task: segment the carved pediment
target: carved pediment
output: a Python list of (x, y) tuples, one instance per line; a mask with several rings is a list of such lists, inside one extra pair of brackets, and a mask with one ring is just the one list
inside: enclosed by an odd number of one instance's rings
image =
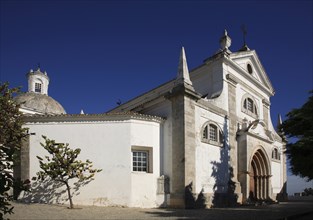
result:
[(273, 94), (274, 94), (274, 90), (268, 76), (255, 51), (254, 50), (251, 50), (243, 52), (241, 51), (233, 53), (230, 55), (231, 59), (238, 67), (241, 71), (239, 71), (239, 72), (252, 82), (256, 83), (265, 88)]

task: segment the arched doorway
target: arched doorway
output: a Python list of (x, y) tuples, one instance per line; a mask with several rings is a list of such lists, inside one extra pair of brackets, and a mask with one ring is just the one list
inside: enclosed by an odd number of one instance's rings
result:
[(264, 200), (269, 198), (269, 183), (270, 173), (268, 161), (266, 156), (264, 152), (260, 149), (255, 152), (255, 153), (252, 158), (250, 166), (250, 177), (249, 198), (255, 200)]

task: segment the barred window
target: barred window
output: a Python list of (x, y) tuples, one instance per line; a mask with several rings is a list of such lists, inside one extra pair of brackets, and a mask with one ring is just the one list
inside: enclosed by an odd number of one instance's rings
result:
[(131, 148), (132, 168), (130, 169), (134, 172), (151, 173), (153, 173), (153, 147), (139, 146), (132, 146)]
[(148, 156), (148, 152), (146, 151), (134, 151), (132, 152), (133, 156), (133, 171), (137, 171), (146, 172), (148, 171), (148, 161), (149, 157)]

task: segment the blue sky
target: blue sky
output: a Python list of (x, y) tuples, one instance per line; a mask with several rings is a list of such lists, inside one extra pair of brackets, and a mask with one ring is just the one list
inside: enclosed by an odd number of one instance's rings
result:
[(271, 113), (274, 125), (276, 125), (278, 113), (282, 114), (283, 119), (290, 110), (301, 106), (308, 99), (308, 91), (313, 89), (312, 58), (312, 19), (313, 10), (312, 1), (166, 1), (55, 1), (21, 1), (0, 0), (0, 82), (9, 81), (12, 86), (22, 86), (25, 92), (27, 88), (26, 73), (31, 69), (36, 69), (39, 62), (42, 70), (46, 70), (50, 78), (49, 94), (62, 104), (68, 113), (79, 113), (82, 108), (87, 113), (103, 113), (115, 107), (118, 100), (124, 102), (175, 77), (177, 69), (180, 46), (185, 47), (189, 70), (201, 65), (204, 59), (214, 54), (219, 49), (219, 40), (225, 27), (232, 39), (231, 51), (239, 50), (243, 43), (243, 37), (240, 26), (244, 23), (248, 31), (246, 41), (250, 49), (255, 49), (277, 93), (271, 99)]

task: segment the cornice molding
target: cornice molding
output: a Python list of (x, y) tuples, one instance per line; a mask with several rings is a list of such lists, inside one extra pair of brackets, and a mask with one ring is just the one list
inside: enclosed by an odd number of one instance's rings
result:
[(62, 123), (63, 122), (91, 122), (114, 121), (122, 121), (135, 119), (134, 120), (150, 121), (160, 123), (161, 123), (166, 119), (160, 117), (149, 115), (140, 114), (135, 112), (124, 112), (120, 113), (116, 113), (98, 114), (71, 114), (49, 115), (40, 115), (24, 116), (22, 120), (26, 123), (39, 123), (58, 122)]
[(235, 78), (235, 76), (231, 74), (227, 74), (226, 77), (226, 78), (230, 84), (231, 84), (236, 87), (236, 85), (238, 84), (239, 78), (238, 80), (236, 76)]

